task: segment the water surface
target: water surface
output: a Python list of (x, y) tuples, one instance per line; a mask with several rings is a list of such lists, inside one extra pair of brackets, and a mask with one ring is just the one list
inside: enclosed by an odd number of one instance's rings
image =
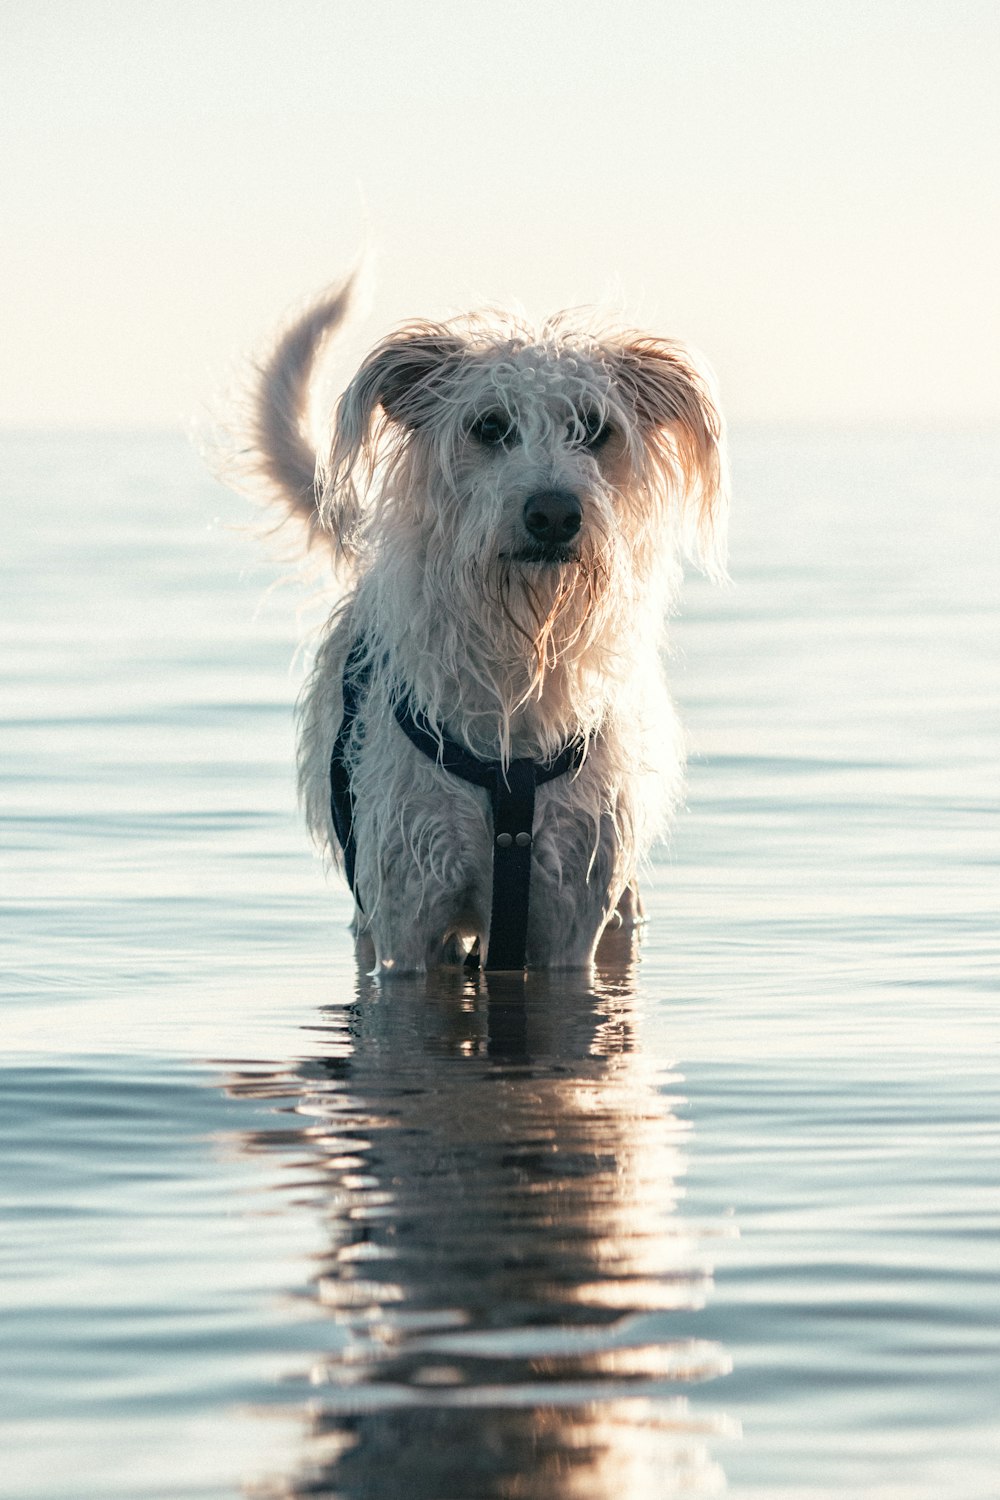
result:
[(0, 562), (4, 760), (2, 1137), (3, 1493), (17, 1500), (150, 1500), (293, 1496), (638, 1500), (727, 1492), (747, 1500), (996, 1500), (1000, 1496), (997, 1051), (1000, 615), (994, 493), (1000, 443), (986, 436), (738, 433), (733, 591), (691, 581), (674, 632), (672, 675), (692, 744), (688, 805), (645, 883), (651, 919), (639, 953), (608, 951), (591, 979), (405, 981), (382, 993), (352, 962), (346, 897), (311, 855), (293, 802), (291, 705), (301, 676), (302, 588), (269, 588), (282, 571), (180, 441), (164, 437), (7, 436), (0, 447), (5, 544)]

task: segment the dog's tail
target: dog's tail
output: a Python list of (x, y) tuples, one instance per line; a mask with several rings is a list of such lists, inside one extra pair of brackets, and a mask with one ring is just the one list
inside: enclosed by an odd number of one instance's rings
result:
[(319, 352), (329, 337), (343, 325), (350, 306), (354, 284), (353, 277), (331, 288), (289, 325), (260, 369), (253, 399), (251, 430), (254, 469), (286, 507), (309, 524), (311, 539), (317, 526), (316, 452), (307, 435), (308, 402), (311, 377)]

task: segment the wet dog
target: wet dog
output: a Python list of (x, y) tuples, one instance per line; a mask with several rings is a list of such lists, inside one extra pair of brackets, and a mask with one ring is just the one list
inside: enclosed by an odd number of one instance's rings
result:
[(260, 371), (252, 443), (258, 472), (329, 550), (342, 591), (301, 702), (300, 785), (311, 829), (349, 876), (357, 902), (356, 933), (372, 941), (377, 972), (414, 971), (479, 952), (489, 967), (587, 966), (606, 926), (636, 920), (635, 873), (678, 798), (684, 756), (660, 661), (664, 621), (685, 549), (721, 573), (726, 491), (722, 423), (709, 379), (682, 345), (561, 315), (534, 330), (509, 317), (488, 315), (404, 326), (369, 353), (339, 400), (318, 455), (303, 433), (319, 349), (344, 320), (350, 289), (341, 287), (320, 300), (289, 327)]

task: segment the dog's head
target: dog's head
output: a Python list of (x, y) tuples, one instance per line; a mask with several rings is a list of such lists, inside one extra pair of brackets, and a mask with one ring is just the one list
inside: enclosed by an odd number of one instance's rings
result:
[(403, 548), (427, 573), (444, 608), (455, 599), (492, 601), (506, 620), (532, 639), (541, 659), (553, 649), (556, 622), (576, 638), (602, 609), (621, 611), (627, 600), (648, 594), (681, 545), (699, 552), (711, 570), (722, 571), (726, 484), (721, 421), (708, 379), (680, 344), (638, 335), (585, 333), (561, 316), (535, 334), (515, 323), (482, 318), (452, 324), (411, 324), (373, 349), (340, 400), (329, 455), (322, 471), (321, 515), (348, 566), (363, 572), (374, 552)]

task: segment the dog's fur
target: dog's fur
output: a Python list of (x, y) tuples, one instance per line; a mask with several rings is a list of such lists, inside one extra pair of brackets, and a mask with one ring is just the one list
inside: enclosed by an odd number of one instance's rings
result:
[(488, 794), (438, 767), (411, 744), (394, 720), (393, 703), (403, 683), (416, 710), (482, 758), (547, 758), (578, 737), (589, 746), (583, 767), (539, 787), (534, 830), (527, 955), (529, 966), (585, 966), (616, 909), (630, 916), (636, 869), (678, 797), (683, 755), (660, 663), (662, 629), (683, 549), (694, 544), (711, 570), (721, 572), (726, 486), (721, 419), (707, 378), (678, 343), (594, 327), (563, 314), (534, 332), (515, 319), (490, 315), (406, 326), (373, 348), (341, 397), (318, 461), (303, 432), (317, 351), (346, 316), (350, 285), (329, 293), (291, 326), (259, 373), (252, 437), (256, 466), (276, 494), (329, 546), (342, 593), (305, 692), (301, 710), (300, 785), (311, 829), (336, 862), (341, 859), (330, 817), (330, 759), (341, 718), (344, 658), (362, 641), (371, 678), (346, 749), (356, 802), (358, 933), (371, 935), (378, 972), (412, 971), (459, 958), (476, 942), (488, 953), (493, 858)]

